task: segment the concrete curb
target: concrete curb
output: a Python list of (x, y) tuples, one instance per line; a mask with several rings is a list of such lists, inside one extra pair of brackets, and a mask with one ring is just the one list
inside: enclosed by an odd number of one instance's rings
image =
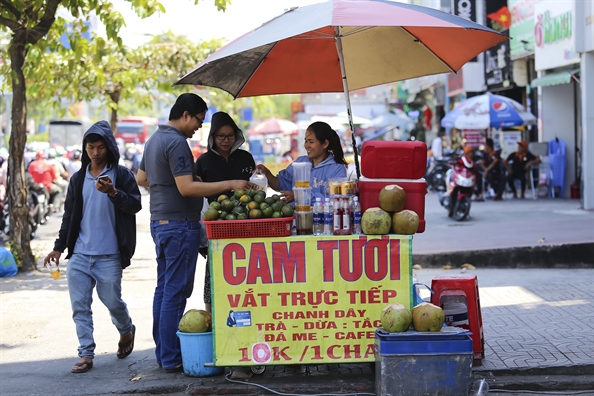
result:
[(561, 367), (548, 367), (524, 369), (512, 370), (473, 370), (473, 381), (483, 379), (487, 380), (491, 389), (523, 391), (594, 391), (594, 379), (591, 374), (594, 370), (594, 364), (588, 365)]
[(594, 243), (582, 243), (580, 244), (568, 244), (553, 246), (539, 246), (467, 251), (448, 252), (431, 254), (413, 254), (413, 264), (419, 264), (426, 268), (440, 268), (447, 264), (456, 268), (465, 263), (473, 264), (478, 268), (594, 268)]

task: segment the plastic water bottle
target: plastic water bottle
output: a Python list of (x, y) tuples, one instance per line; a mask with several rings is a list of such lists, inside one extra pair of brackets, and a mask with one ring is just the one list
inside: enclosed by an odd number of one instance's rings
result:
[(326, 235), (333, 235), (333, 208), (331, 202), (329, 198), (327, 198), (324, 203), (324, 223), (323, 234)]
[(352, 226), (352, 234), (362, 234), (361, 223), (361, 206), (356, 195), (353, 197), (352, 210), (352, 215), (353, 219)]
[(324, 219), (325, 215), (324, 211), (324, 207), (321, 201), (321, 198), (317, 197), (313, 206), (313, 231), (314, 235), (322, 235), (324, 231)]

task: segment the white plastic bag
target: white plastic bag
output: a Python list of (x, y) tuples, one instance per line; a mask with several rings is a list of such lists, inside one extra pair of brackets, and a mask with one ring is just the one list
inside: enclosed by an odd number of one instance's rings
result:
[(258, 190), (262, 190), (266, 193), (268, 186), (267, 178), (258, 170), (256, 170), (252, 175), (249, 180), (249, 181), (258, 186)]

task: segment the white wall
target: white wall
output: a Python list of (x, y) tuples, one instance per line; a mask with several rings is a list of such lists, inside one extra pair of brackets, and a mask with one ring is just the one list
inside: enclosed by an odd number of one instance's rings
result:
[(575, 118), (575, 109), (574, 90), (573, 83), (543, 87), (539, 87), (539, 122), (540, 128), (539, 137), (539, 141), (544, 142), (548, 142), (556, 137), (562, 140), (566, 143), (566, 161), (565, 184), (565, 197), (570, 197), (570, 186), (575, 179)]
[(582, 200), (583, 208), (591, 210), (594, 209), (594, 51), (582, 54), (581, 72), (582, 131), (582, 150), (581, 154), (582, 162)]

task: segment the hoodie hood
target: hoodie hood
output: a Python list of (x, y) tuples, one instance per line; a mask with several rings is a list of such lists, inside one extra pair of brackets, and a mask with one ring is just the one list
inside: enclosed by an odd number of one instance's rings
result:
[(96, 134), (101, 136), (105, 142), (111, 154), (108, 158), (108, 162), (115, 167), (118, 165), (120, 156), (119, 151), (115, 137), (110, 125), (107, 121), (103, 120), (92, 125), (84, 134), (82, 143), (83, 147), (81, 161), (82, 162), (81, 169), (85, 171), (91, 161), (87, 153), (84, 145), (84, 141), (89, 134)]
[(230, 115), (224, 112), (217, 112), (212, 116), (211, 121), (211, 126), (209, 135), (208, 140), (208, 150), (218, 154), (214, 148), (214, 135), (218, 130), (220, 128), (224, 126), (231, 126), (235, 131), (235, 141), (230, 150), (230, 153), (232, 153), (240, 147), (245, 141), (245, 139), (242, 130), (238, 128), (238, 127)]

